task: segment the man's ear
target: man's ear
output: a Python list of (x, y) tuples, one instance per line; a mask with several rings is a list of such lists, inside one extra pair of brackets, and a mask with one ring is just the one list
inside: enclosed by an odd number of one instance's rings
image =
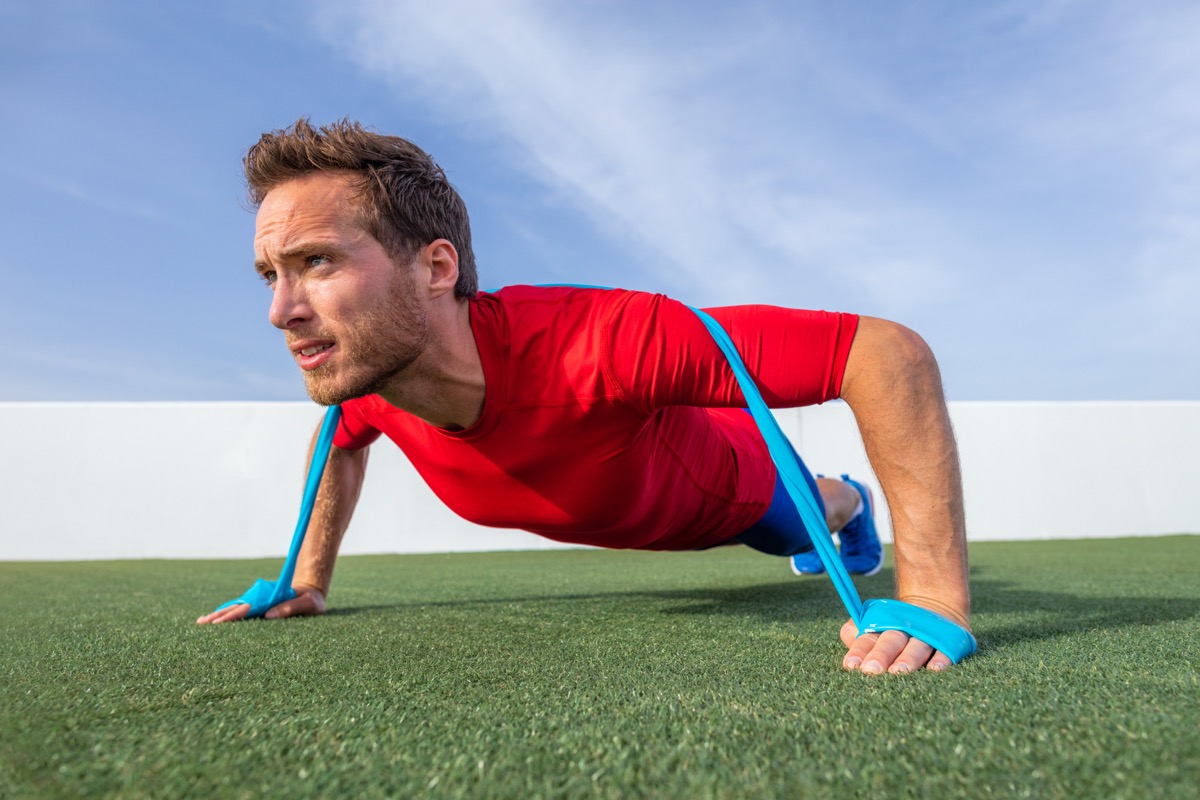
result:
[(452, 243), (445, 239), (437, 239), (426, 245), (418, 255), (418, 259), (428, 271), (428, 287), (431, 297), (437, 297), (454, 291), (459, 275), (457, 250)]

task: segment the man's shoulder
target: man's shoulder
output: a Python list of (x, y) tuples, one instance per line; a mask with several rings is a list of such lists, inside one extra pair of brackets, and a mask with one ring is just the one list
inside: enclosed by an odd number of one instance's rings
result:
[(614, 311), (626, 305), (629, 297), (637, 293), (622, 289), (574, 285), (512, 285), (490, 292), (482, 292), (474, 299), (474, 312), (479, 321), (517, 342), (527, 336), (541, 337), (549, 334), (555, 337), (584, 336), (601, 328)]
[(473, 307), (472, 322), (485, 362), (496, 364), (495, 374), (515, 403), (553, 405), (585, 398), (611, 395), (611, 356), (617, 337), (633, 335), (633, 320), (644, 316), (638, 308), (654, 295), (623, 289), (573, 285), (569, 286), (512, 286), (479, 295)]
[(477, 302), (496, 302), (506, 306), (516, 305), (573, 304), (582, 305), (611, 303), (626, 295), (637, 294), (631, 290), (620, 288), (578, 284), (542, 284), (536, 285), (516, 284), (478, 293)]
[(615, 315), (651, 313), (660, 302), (671, 302), (665, 296), (642, 291), (620, 288), (573, 284), (554, 284), (550, 285), (514, 285), (487, 292), (481, 292), (474, 301), (478, 310), (502, 318), (506, 327), (532, 329), (565, 324), (569, 327), (582, 326), (589, 329), (601, 327)]

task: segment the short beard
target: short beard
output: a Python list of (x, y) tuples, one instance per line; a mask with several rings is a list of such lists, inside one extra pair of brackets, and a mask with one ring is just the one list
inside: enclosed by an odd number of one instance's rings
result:
[(312, 401), (324, 406), (331, 406), (356, 398), (381, 392), (391, 381), (410, 367), (425, 350), (429, 339), (428, 319), (424, 308), (415, 300), (414, 282), (409, 270), (399, 266), (388, 292), (378, 306), (359, 314), (337, 338), (338, 358), (337, 373), (332, 372), (332, 363), (304, 373), (306, 389)]

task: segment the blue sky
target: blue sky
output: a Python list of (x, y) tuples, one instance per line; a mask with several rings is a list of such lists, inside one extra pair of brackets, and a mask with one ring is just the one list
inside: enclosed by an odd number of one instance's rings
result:
[(471, 207), (482, 285), (573, 281), (655, 290), (701, 306), (756, 302), (853, 311), (896, 319), (923, 333), (938, 354), (951, 400), (1197, 400), (1200, 392), (1200, 7), (1192, 2), (698, 2), (290, 2), (122, 3), (15, 0), (0, 7), (0, 188), (7, 256), (0, 261), (0, 328), (8, 355), (0, 364), (0, 400), (285, 400), (305, 397), (297, 370), (265, 316), (270, 295), (251, 270), (253, 214), (246, 206), (239, 158), (260, 134), (306, 115), (321, 123), (347, 116), (418, 142), (441, 162)]

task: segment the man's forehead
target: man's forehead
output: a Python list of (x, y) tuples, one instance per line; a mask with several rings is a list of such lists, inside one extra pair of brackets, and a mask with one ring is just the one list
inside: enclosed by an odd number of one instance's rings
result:
[(288, 240), (298, 236), (307, 237), (336, 231), (344, 234), (347, 225), (358, 227), (358, 204), (351, 176), (343, 173), (316, 173), (284, 182), (272, 188), (263, 199), (256, 216), (255, 250), (262, 245), (278, 248), (286, 245)]
[(353, 173), (324, 171), (311, 173), (284, 181), (271, 188), (264, 197), (258, 209), (259, 216), (298, 210), (328, 210), (356, 208), (358, 191)]

